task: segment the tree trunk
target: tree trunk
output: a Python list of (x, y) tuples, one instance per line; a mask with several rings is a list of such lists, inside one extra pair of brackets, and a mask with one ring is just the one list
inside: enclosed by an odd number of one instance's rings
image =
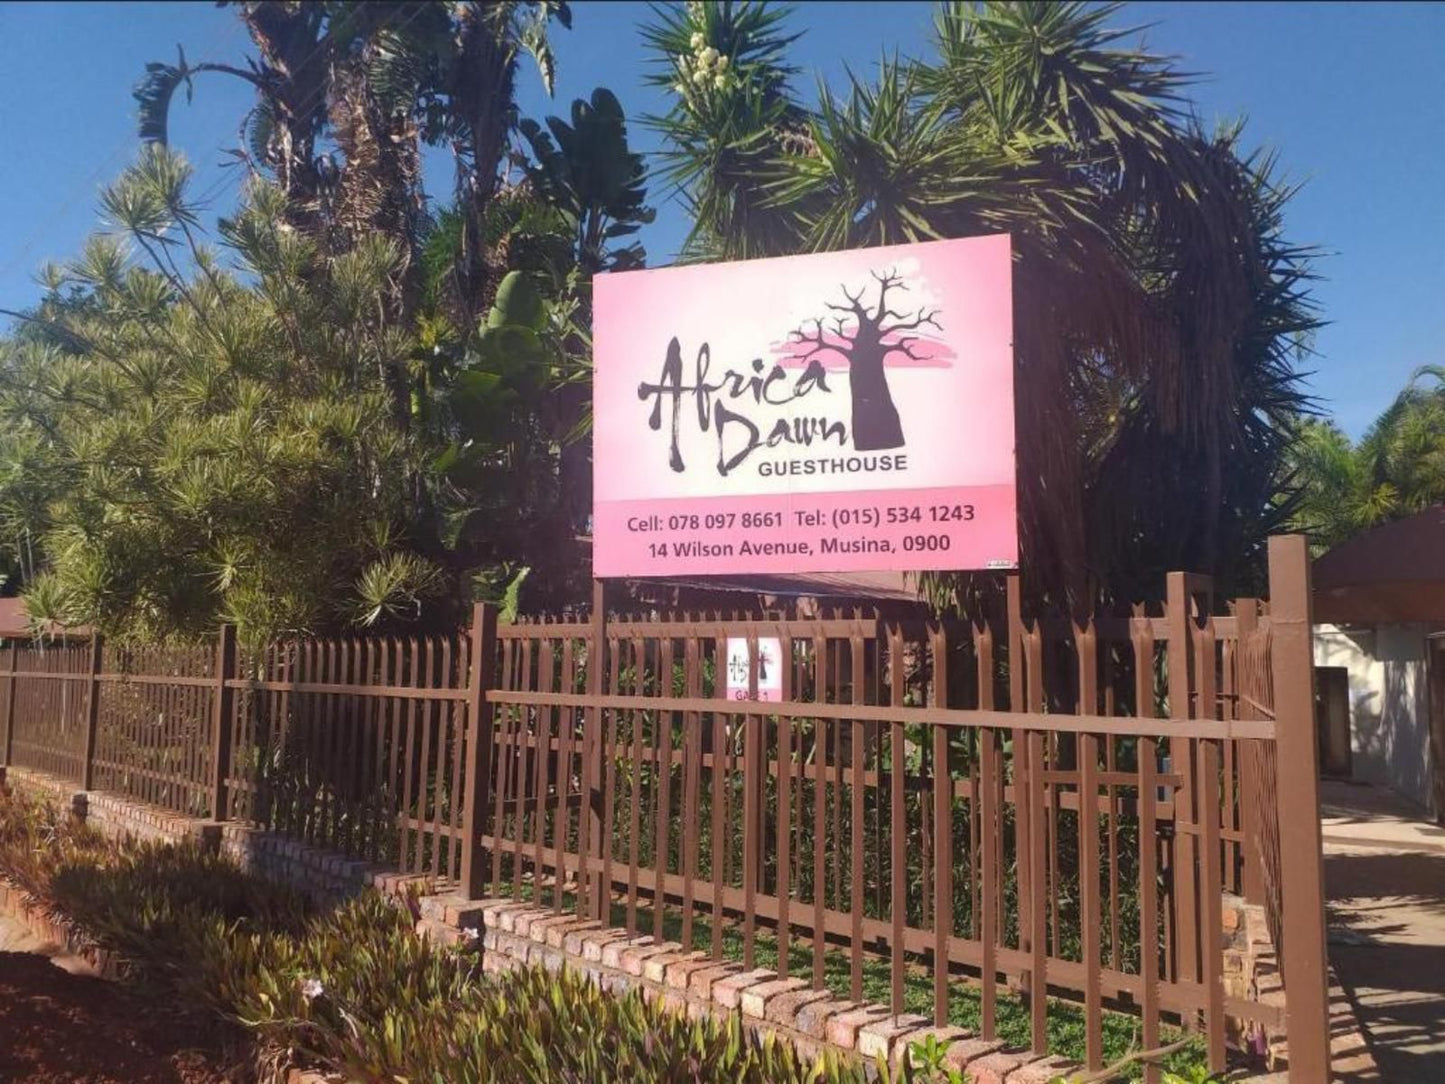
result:
[(888, 386), (884, 366), (885, 349), (879, 345), (859, 341), (850, 353), (850, 383), (852, 402), (852, 440), (857, 451), (875, 451), (902, 447), (905, 443), (900, 420)]

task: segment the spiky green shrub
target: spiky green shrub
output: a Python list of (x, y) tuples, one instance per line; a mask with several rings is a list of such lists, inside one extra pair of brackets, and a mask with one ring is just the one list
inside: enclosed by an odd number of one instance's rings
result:
[(234, 960), (236, 947), (252, 937), (281, 941), (304, 934), (313, 911), (304, 896), (287, 888), (245, 876), (230, 862), (191, 845), (142, 844), (129, 848), (119, 862), (103, 863), (67, 861), (54, 870), (48, 898), (99, 944), (131, 961), (136, 977), (176, 990), (189, 1002), (207, 1005), (228, 1016), (237, 997), (250, 987), (250, 980)]
[(53, 805), (0, 790), (0, 875), (35, 899), (49, 898), (52, 878), (56, 870), (66, 864), (102, 865), (124, 850), (121, 846), (106, 840), (101, 834)]
[[(465, 1084), (595, 1081), (744, 1081), (825, 1084), (863, 1084), (869, 1070), (856, 1061), (831, 1058), (807, 1063), (789, 1044), (757, 1039), (734, 1019), (695, 1021), (647, 1002), (636, 991), (617, 998), (573, 973), (527, 968), (498, 977), (484, 976), (475, 938), (452, 950), (412, 937), (413, 912), (372, 892), (331, 911), (319, 912), (294, 890), (245, 876), (229, 861), (191, 846), (113, 842), (46, 804), (0, 793), (0, 874), (65, 915), (92, 941), (127, 958), (132, 976), (245, 1027), (270, 1064), (313, 1064), (361, 1081), (441, 1081)], [(913, 1084), (953, 1084), (957, 1077), (942, 1066), (943, 1045), (917, 1046), (900, 1078)], [(1194, 1049), (1171, 1053), (1169, 1067), (1191, 1072), (1200, 1063)], [(1116, 1067), (1121, 1079), (1139, 1076), (1136, 1051)], [(883, 1084), (894, 1078), (877, 1066)]]
[(405, 912), (369, 895), (315, 922), (305, 937), (266, 943), (254, 938), (237, 957), (253, 953), (254, 979), (235, 1011), (247, 1025), (273, 1041), (358, 1080), (446, 1081), (450, 1084), (527, 1084), (557, 1081), (811, 1081), (861, 1084), (867, 1077), (859, 1064), (831, 1059), (809, 1065), (789, 1045), (752, 1036), (734, 1019), (724, 1022), (692, 1020), (649, 1003), (636, 991), (617, 998), (569, 970), (554, 974), (535, 966), (494, 977), (482, 977), (476, 948), (442, 949), (410, 936)]
[(453, 1084), (560, 1082), (740, 1081), (823, 1084), (862, 1084), (868, 1077), (862, 1064), (831, 1058), (806, 1063), (790, 1045), (749, 1035), (737, 1021), (692, 1020), (644, 1000), (638, 992), (615, 998), (574, 973), (530, 968), (497, 977), (484, 976), (475, 939), (454, 950), (412, 936), (410, 911), (371, 892), (329, 912), (315, 912), (293, 891), (246, 877), (224, 860), (187, 845), (114, 843), (42, 804), (0, 794), (0, 873), (60, 910), (97, 943), (126, 956), (136, 977), (161, 984), (190, 1004), (201, 1004), (251, 1030), (261, 1048), (362, 1081), (443, 1081)]
[[(901, 1074), (835, 1057), (806, 1062), (790, 1044), (758, 1039), (737, 1021), (693, 1020), (644, 1000), (638, 991), (616, 997), (570, 971), (554, 974), (535, 966), (499, 976), (482, 975), (480, 946), (474, 937), (451, 949), (412, 936), (414, 910), (371, 892), (330, 911), (318, 911), (293, 889), (248, 877), (227, 860), (189, 845), (113, 842), (49, 805), (0, 792), (0, 874), (68, 917), (90, 940), (127, 958), (132, 976), (243, 1026), (256, 1041), (259, 1062), (316, 1065), (358, 1081), (535, 1084), (590, 1082), (752, 1081), (785, 1084), (862, 1084), (873, 1071), (880, 1083), (953, 1084), (959, 1077), (944, 1068), (942, 1044), (917, 1044)], [(1186, 1074), (1166, 1080), (1207, 1079), (1197, 1045), (1187, 1041), (1164, 1060), (1168, 1068)], [(1138, 1079), (1140, 1051), (1132, 1049), (1114, 1068), (1118, 1079)], [(1083, 1049), (1080, 1028), (1066, 1025), (1058, 1032), (1059, 1048)]]

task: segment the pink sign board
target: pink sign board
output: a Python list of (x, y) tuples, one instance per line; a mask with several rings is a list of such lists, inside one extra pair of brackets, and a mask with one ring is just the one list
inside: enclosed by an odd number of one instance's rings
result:
[(598, 577), (1010, 568), (1017, 565), (1010, 240), (1005, 234), (982, 237), (752, 261), (601, 275), (594, 280), (594, 574)]

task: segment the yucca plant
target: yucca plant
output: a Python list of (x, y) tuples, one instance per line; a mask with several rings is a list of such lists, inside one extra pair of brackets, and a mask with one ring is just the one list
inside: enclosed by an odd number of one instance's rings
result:
[[(655, 63), (653, 82), (671, 93), (671, 109), (654, 121), (664, 138), (665, 171), (694, 216), (687, 258), (734, 259), (1005, 232), (1013, 237), (1020, 514), (1026, 591), (1060, 605), (1145, 597), (1169, 568), (1214, 572), (1224, 593), (1242, 590), (1257, 573), (1261, 540), (1286, 520), (1284, 454), (1294, 416), (1305, 404), (1295, 364), (1316, 319), (1307, 292), (1309, 250), (1287, 240), (1281, 217), (1291, 189), (1277, 180), (1274, 159), (1245, 151), (1237, 125), (1205, 134), (1191, 117), (1186, 77), (1165, 58), (1128, 44), (1134, 31), (1114, 25), (1119, 6), (1034, 2), (939, 5), (932, 56), (915, 61), (886, 57), (873, 78), (852, 75), (841, 93), (823, 87), (813, 104), (794, 86), (787, 9), (718, 0), (659, 10), (644, 34)], [(927, 577), (925, 583), (940, 602), (960, 601), (978, 584), (953, 577)], [(714, 84), (689, 81), (701, 61), (730, 75)]]

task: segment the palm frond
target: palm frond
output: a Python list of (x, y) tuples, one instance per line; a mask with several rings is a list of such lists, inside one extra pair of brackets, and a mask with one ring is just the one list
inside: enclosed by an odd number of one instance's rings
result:
[(138, 134), (142, 141), (165, 144), (168, 138), (168, 118), (171, 101), (177, 90), (184, 85), (188, 103), (192, 99), (194, 90), (192, 71), (187, 64), (182, 47), (177, 45), (178, 63), (174, 65), (157, 62), (147, 63), (145, 75), (135, 87), (132, 94), (138, 105)]

